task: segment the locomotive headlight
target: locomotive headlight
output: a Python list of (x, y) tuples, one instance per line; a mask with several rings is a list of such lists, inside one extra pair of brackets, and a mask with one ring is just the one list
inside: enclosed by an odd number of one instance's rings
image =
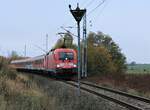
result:
[(56, 65), (59, 69), (60, 65), (59, 64)]
[(72, 66), (77, 67), (77, 65), (75, 64)]

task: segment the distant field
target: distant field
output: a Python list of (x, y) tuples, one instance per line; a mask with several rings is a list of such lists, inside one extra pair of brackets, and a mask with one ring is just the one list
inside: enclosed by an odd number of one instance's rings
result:
[(128, 68), (127, 73), (134, 73), (141, 74), (145, 74), (149, 73), (150, 75), (150, 64), (137, 64), (133, 65), (128, 65)]

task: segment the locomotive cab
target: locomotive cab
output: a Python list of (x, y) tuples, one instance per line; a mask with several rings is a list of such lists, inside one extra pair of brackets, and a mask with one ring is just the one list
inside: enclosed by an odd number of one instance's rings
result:
[(56, 62), (56, 71), (61, 74), (61, 73), (72, 74), (76, 74), (77, 70), (77, 55), (75, 50), (71, 49), (56, 49), (54, 52), (54, 54)]
[(76, 69), (77, 66), (75, 61), (74, 63), (74, 58), (75, 60), (74, 56), (75, 56), (73, 52), (59, 52), (58, 55), (58, 62), (56, 66), (58, 67), (56, 68), (71, 68), (75, 67)]

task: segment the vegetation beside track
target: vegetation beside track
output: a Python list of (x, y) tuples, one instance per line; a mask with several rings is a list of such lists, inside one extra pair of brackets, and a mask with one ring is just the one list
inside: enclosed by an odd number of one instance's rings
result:
[(87, 40), (88, 46), (87, 44), (88, 49), (87, 54), (88, 59), (87, 62), (88, 72), (90, 75), (97, 74), (115, 73), (117, 73), (116, 75), (121, 73), (125, 73), (125, 72), (127, 68), (126, 62), (126, 58), (124, 54), (122, 53), (121, 49), (117, 43), (108, 35), (101, 32), (96, 33), (92, 32), (88, 34)]
[(52, 80), (49, 78), (43, 77), (41, 76), (24, 73), (19, 73), (14, 70), (13, 70), (8, 67), (8, 63), (9, 61), (5, 58), (1, 57), (0, 66), (0, 110), (94, 110), (98, 109), (105, 110), (118, 110), (122, 109), (109, 103), (108, 102), (86, 93), (81, 93), (81, 97), (77, 97), (77, 90), (68, 86), (65, 85), (59, 81)]
[(86, 80), (99, 84), (103, 86), (107, 86), (113, 88), (118, 89), (122, 91), (131, 93), (136, 95), (148, 97), (150, 98), (150, 85), (149, 87), (150, 81), (150, 74), (116, 74), (118, 75), (114, 74), (102, 74), (100, 75), (95, 75), (88, 78)]
[[(8, 67), (10, 60), (14, 59), (18, 59), (18, 55), (14, 52), (13, 52), (10, 59), (7, 59), (3, 57), (0, 57), (0, 110), (21, 110), (19, 109), (28, 110), (60, 110), (88, 110), (95, 109), (108, 110), (106, 109), (114, 110), (118, 109), (110, 106), (101, 100), (100, 100), (89, 95), (81, 94), (83, 95), (78, 99), (76, 92), (70, 89), (65, 86), (60, 85), (60, 83), (55, 81), (49, 82), (48, 79), (44, 79), (40, 77), (36, 77), (32, 75), (25, 75), (17, 72), (13, 70)], [(148, 97), (150, 97), (150, 74), (125, 74), (126, 70), (126, 59), (118, 45), (107, 35), (105, 35), (102, 33), (90, 33), (88, 37), (88, 72), (89, 77), (87, 80), (106, 86), (108, 86), (122, 90), (126, 92), (130, 92), (134, 94), (141, 95)], [(75, 46), (71, 48), (77, 48)]]
[(105, 34), (101, 32), (96, 33), (92, 32), (88, 35), (87, 39), (88, 45), (88, 65), (87, 63), (88, 69), (88, 80), (108, 86), (113, 87), (124, 90), (125, 91), (131, 92), (138, 95), (145, 95), (146, 97), (149, 96), (150, 98), (150, 90), (149, 86), (150, 82), (150, 65), (139, 65), (132, 63), (135, 65), (127, 65), (125, 56), (122, 52), (119, 46), (110, 36)]
[(23, 75), (16, 72), (15, 70), (11, 69), (10, 68), (8, 65), (9, 64), (9, 60), (3, 57), (0, 57), (0, 110), (32, 110), (30, 109), (38, 110), (42, 110), (42, 106), (43, 107), (40, 103), (44, 104), (45, 102), (46, 96), (47, 98), (46, 94), (43, 94), (43, 91), (40, 89), (39, 88), (36, 83), (33, 82), (35, 81), (32, 81), (27, 77)]

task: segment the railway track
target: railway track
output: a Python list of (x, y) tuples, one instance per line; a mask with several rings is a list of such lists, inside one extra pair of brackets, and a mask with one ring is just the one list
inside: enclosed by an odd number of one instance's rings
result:
[[(81, 90), (88, 92), (97, 96), (113, 102), (122, 106), (130, 110), (150, 110), (150, 99), (134, 95), (129, 94), (124, 92), (113, 89), (108, 88), (97, 85), (92, 83), (86, 82), (81, 81)], [(78, 86), (77, 82), (73, 81), (65, 81), (65, 83), (75, 87), (79, 87)]]
[[(95, 95), (99, 97), (101, 97), (109, 101), (111, 101), (117, 104), (130, 110), (150, 110), (150, 99), (134, 95), (129, 94), (124, 92), (113, 89), (112, 89), (105, 87), (100, 86), (89, 82), (82, 81), (80, 82), (81, 84), (81, 90), (88, 92)], [(66, 84), (68, 84), (75, 87), (78, 87), (78, 83), (75, 81), (70, 81), (58, 80)], [(53, 80), (56, 80), (52, 78), (50, 78)], [(46, 75), (45, 77), (47, 77)]]

